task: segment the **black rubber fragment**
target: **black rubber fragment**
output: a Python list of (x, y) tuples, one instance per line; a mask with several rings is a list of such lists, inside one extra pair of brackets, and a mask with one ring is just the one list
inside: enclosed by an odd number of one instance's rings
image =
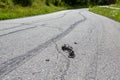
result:
[(74, 58), (75, 56), (75, 54), (72, 47), (67, 44), (65, 44), (60, 48), (64, 51), (67, 51), (69, 53), (68, 58)]

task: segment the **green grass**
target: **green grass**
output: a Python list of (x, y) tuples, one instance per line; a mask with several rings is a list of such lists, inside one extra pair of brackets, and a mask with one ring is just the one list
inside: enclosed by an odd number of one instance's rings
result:
[(42, 0), (35, 0), (35, 1), (32, 6), (24, 7), (23, 7), (19, 5), (13, 5), (13, 3), (9, 0), (9, 2), (5, 3), (0, 2), (0, 6), (1, 5), (5, 6), (2, 8), (0, 8), (0, 20), (4, 20), (8, 19), (19, 18), (28, 16), (32, 16), (36, 15), (49, 13), (52, 12), (59, 11), (65, 9), (67, 8), (63, 6), (64, 7), (60, 6), (55, 6), (51, 4), (48, 6), (44, 3), (46, 2), (42, 2)]
[[(89, 10), (95, 13), (108, 17), (119, 22), (120, 22), (120, 9), (112, 9), (108, 7), (109, 8), (96, 6), (95, 7), (89, 8)], [(120, 8), (120, 0), (117, 0), (116, 4), (108, 5), (111, 7)]]
[[(34, 1), (32, 5), (32, 6), (23, 7), (19, 4), (17, 5), (13, 5), (15, 4), (11, 1), (13, 0), (0, 0), (0, 20), (4, 20), (8, 19), (19, 18), (28, 16), (32, 16), (37, 15), (44, 14), (48, 13), (62, 10), (67, 9), (75, 8), (88, 7), (88, 6), (84, 4), (85, 5), (80, 5), (70, 6), (61, 1), (61, 0), (34, 0)], [(95, 7), (91, 8), (90, 7), (90, 11), (92, 11), (99, 14), (103, 15), (116, 20), (119, 21), (120, 21), (120, 10), (115, 10), (107, 8)], [(119, 0), (118, 1), (115, 5), (111, 5), (111, 6), (115, 6), (120, 7), (120, 5), (118, 4), (120, 4)], [(59, 2), (59, 4), (55, 6), (56, 3), (53, 1), (60, 1), (62, 2)], [(50, 2), (46, 4), (46, 1)], [(52, 1), (54, 2), (51, 2)]]
[(89, 8), (89, 10), (95, 13), (108, 17), (112, 19), (120, 22), (120, 10), (107, 8), (103, 7), (99, 7), (97, 6), (95, 7)]
[(39, 7), (41, 8), (35, 7), (37, 8), (32, 7), (28, 7), (22, 8), (24, 7), (9, 8), (0, 9), (0, 20), (10, 19), (15, 18), (23, 17), (36, 15), (49, 13), (52, 12), (58, 11), (66, 8), (62, 7), (49, 6), (49, 7), (44, 5), (44, 6)]
[(114, 7), (120, 8), (120, 4), (113, 4), (109, 6)]
[(118, 3), (110, 5), (111, 7), (115, 7), (120, 8), (120, 2), (118, 2)]

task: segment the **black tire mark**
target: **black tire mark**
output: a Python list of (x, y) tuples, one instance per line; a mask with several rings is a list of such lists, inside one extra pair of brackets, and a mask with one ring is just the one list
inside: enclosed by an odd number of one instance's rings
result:
[(22, 23), (22, 24), (15, 26), (7, 28), (1, 29), (0, 30), (1, 31), (3, 31), (16, 28), (26, 25), (30, 25), (28, 24)]
[(62, 16), (55, 18), (44, 20), (40, 21), (42, 20), (32, 21), (32, 23), (36, 23), (48, 21), (60, 19), (64, 17), (66, 17), (64, 16), (71, 12), (72, 11), (67, 11), (69, 12), (65, 12)]
[(56, 42), (67, 35), (68, 34), (79, 24), (82, 22), (84, 22), (86, 19), (85, 15), (84, 17), (80, 12), (79, 14), (84, 18), (81, 20), (79, 20), (73, 24), (66, 30), (62, 33), (53, 38), (49, 40), (44, 43), (42, 43), (42, 44), (37, 46), (37, 47), (32, 50), (31, 50), (24, 54), (11, 59), (10, 59), (7, 61), (1, 64), (0, 65), (0, 79), (1, 79), (6, 75), (17, 68), (23, 64), (27, 61), (31, 59), (33, 57), (37, 55), (43, 50), (53, 43), (54, 42)]
[[(9, 28), (1, 29), (0, 30), (1, 31), (12, 29), (20, 27), (26, 25), (32, 25), (30, 24), (25, 24), (24, 23), (20, 24), (20, 25)], [(0, 37), (1, 37), (14, 33), (21, 31), (23, 31), (34, 27), (30, 27), (30, 28), (23, 29), (11, 32), (4, 34), (0, 35)], [(61, 16), (57, 18), (53, 18), (53, 20), (58, 19), (63, 17), (68, 13), (70, 12), (67, 12), (65, 13)], [(50, 20), (45, 20), (48, 21)], [(37, 26), (36, 25), (36, 27), (37, 27)]]
[(14, 31), (3, 34), (0, 35), (0, 37), (1, 37), (11, 34), (18, 32), (23, 31), (34, 28), (38, 27), (36, 25), (35, 27), (31, 27), (27, 28)]
[(70, 13), (70, 11), (63, 14), (63, 15), (59, 17), (46, 20), (40, 21), (42, 20), (32, 21), (30, 22), (26, 24), (27, 23), (21, 23), (20, 25), (11, 27), (9, 28), (0, 29), (0, 31), (2, 31), (12, 29), (20, 27), (26, 25), (30, 25), (41, 22), (49, 21), (58, 19), (62, 18), (68, 13)]

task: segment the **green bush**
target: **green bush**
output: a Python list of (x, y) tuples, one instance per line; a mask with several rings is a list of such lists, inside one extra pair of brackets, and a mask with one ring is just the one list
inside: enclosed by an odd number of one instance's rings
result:
[(31, 6), (33, 4), (33, 0), (13, 0), (14, 4), (19, 4), (23, 6)]

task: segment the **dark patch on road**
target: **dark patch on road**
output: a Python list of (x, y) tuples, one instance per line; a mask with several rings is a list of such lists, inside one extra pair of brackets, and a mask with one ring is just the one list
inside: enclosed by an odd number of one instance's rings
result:
[(77, 44), (77, 42), (74, 42), (74, 44)]
[(49, 62), (51, 60), (47, 59), (45, 61)]
[(61, 48), (64, 52), (67, 51), (69, 53), (68, 58), (74, 58), (75, 56), (75, 54), (72, 47), (67, 44), (64, 44)]

